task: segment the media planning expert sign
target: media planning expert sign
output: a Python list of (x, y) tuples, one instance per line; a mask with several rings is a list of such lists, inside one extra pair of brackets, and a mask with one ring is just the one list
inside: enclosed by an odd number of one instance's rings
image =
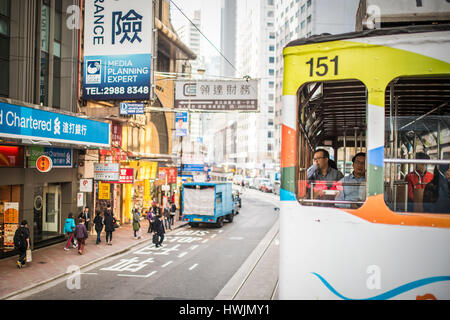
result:
[(176, 81), (175, 96), (175, 108), (182, 109), (190, 109), (214, 111), (258, 111), (258, 80), (218, 81)]
[(152, 38), (152, 2), (147, 0), (114, 0), (94, 1), (86, 1), (85, 14), (85, 36), (84, 65), (83, 95), (86, 100), (131, 100), (150, 99), (150, 73)]
[(108, 147), (110, 146), (110, 124), (101, 122), (47, 111), (0, 102), (0, 136), (23, 139), (28, 139), (75, 144), (82, 145)]

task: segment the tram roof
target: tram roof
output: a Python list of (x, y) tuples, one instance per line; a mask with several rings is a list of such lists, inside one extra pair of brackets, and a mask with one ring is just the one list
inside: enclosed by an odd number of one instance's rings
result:
[(284, 48), (302, 45), (320, 43), (341, 40), (346, 40), (358, 38), (373, 37), (389, 35), (407, 34), (420, 33), (442, 31), (450, 31), (450, 24), (438, 24), (436, 25), (430, 25), (410, 26), (390, 28), (375, 29), (371, 30), (367, 30), (356, 32), (352, 32), (333, 35), (328, 33), (323, 34), (319, 35), (314, 35), (308, 38), (302, 38), (289, 42)]

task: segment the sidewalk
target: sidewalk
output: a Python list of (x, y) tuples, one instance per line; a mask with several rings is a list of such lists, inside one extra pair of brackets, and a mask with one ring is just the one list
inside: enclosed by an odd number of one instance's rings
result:
[[(147, 233), (148, 227), (148, 222), (145, 218), (141, 222), (142, 239), (138, 240), (134, 239), (133, 230), (131, 224), (122, 225), (113, 232), (112, 246), (106, 245), (104, 230), (101, 237), (102, 242), (98, 245), (95, 244), (97, 235), (90, 235), (86, 242), (85, 250), (83, 255), (79, 255), (77, 249), (70, 247), (69, 251), (63, 250), (65, 242), (38, 249), (32, 252), (32, 262), (27, 264), (22, 269), (18, 269), (16, 263), (18, 256), (11, 257), (0, 260), (0, 299), (6, 299), (21, 292), (26, 291), (66, 275), (67, 268), (72, 265), (76, 265), (82, 268), (100, 261), (103, 259), (120, 254), (141, 243), (152, 240), (152, 234)], [(182, 221), (175, 221), (172, 231), (187, 224)], [(170, 234), (170, 230), (166, 233)]]

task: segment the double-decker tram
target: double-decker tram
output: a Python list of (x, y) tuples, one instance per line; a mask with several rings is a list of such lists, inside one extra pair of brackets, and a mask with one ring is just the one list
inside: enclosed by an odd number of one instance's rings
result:
[(450, 299), (450, 44), (450, 24), (373, 30), (336, 35), (323, 35), (291, 42), (284, 49), (283, 117), (281, 161), (282, 178), (281, 189), (279, 299)]

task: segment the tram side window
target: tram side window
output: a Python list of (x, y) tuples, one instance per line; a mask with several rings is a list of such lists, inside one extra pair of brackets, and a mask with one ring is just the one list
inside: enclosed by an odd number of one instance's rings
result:
[(392, 81), (386, 89), (385, 126), (385, 160), (384, 183), (384, 198), (387, 205), (391, 210), (398, 212), (437, 213), (450, 213), (450, 114), (449, 98), (450, 94), (450, 77), (441, 77), (427, 78), (399, 78)]
[(341, 80), (316, 83), (311, 83), (303, 86), (298, 92), (299, 114), (299, 144), (297, 184), (297, 199), (303, 205), (357, 209), (363, 204), (366, 198), (366, 88), (359, 80)]

